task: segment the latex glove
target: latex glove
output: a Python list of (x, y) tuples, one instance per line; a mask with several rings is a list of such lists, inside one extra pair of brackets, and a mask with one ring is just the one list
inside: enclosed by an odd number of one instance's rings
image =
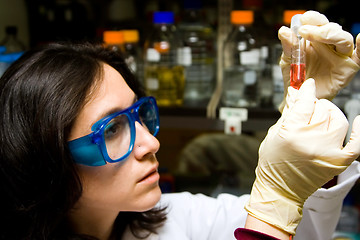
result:
[(249, 214), (256, 218), (275, 226), (293, 235), (302, 217), (302, 208), (306, 199), (319, 188), (348, 167), (360, 154), (360, 115), (355, 119), (350, 140), (343, 148), (343, 143), (348, 127), (348, 121), (342, 112), (332, 103), (325, 99), (318, 100), (315, 96), (315, 83), (314, 79), (307, 79), (299, 90), (289, 87), (287, 98), (287, 104), (281, 117), (269, 130), (259, 149), (259, 159), (256, 171), (256, 178), (253, 185), (250, 198), (245, 207)]
[[(357, 37), (356, 42), (356, 51), (354, 48), (353, 38), (351, 34), (343, 30), (341, 26), (335, 23), (329, 22), (325, 16), (315, 11), (307, 11), (302, 15), (301, 20), (302, 25), (299, 29), (299, 34), (306, 40), (306, 78), (313, 78), (316, 80), (317, 98), (333, 99), (340, 90), (349, 84), (349, 83), (360, 68), (360, 33)], [(278, 36), (281, 41), (283, 52), (280, 62), (284, 83), (284, 99), (286, 95), (287, 89), (290, 84), (291, 43), (291, 32), (290, 28), (284, 26), (279, 29)], [(279, 108), (281, 112), (285, 104), (285, 98)]]

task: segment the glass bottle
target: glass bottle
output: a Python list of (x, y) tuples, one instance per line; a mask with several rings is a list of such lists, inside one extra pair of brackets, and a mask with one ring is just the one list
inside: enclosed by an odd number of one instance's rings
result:
[(183, 104), (184, 86), (184, 68), (181, 62), (181, 58), (179, 55), (182, 46), (178, 34), (177, 30), (174, 24), (174, 12), (154, 12), (153, 26), (153, 30), (145, 42), (144, 51), (144, 83), (147, 94), (155, 97), (159, 106), (180, 106)]
[(0, 42), (0, 78), (2, 75), (10, 65), (20, 57), (26, 49), (24, 44), (19, 40), (17, 38), (17, 27), (15, 26), (7, 26), (5, 29), (6, 34), (4, 39)]
[(17, 27), (15, 26), (7, 26), (5, 29), (5, 34), (6, 32), (5, 38), (0, 42), (0, 46), (4, 46), (5, 48), (6, 49), (4, 53), (9, 53), (22, 52), (25, 50), (25, 46), (17, 37)]
[(258, 95), (260, 103), (260, 107), (264, 108), (268, 107), (272, 107), (272, 101), (273, 93), (271, 71), (270, 46), (273, 35), (273, 31), (272, 24), (268, 21), (264, 7), (264, 0), (242, 0), (242, 9), (248, 10), (252, 10), (254, 13), (254, 20), (252, 24), (252, 29), (254, 29), (255, 35), (253, 36), (256, 40), (256, 44), (260, 50), (260, 68), (261, 68), (258, 81)]
[(259, 103), (258, 79), (261, 72), (260, 61), (260, 49), (256, 46), (256, 41), (252, 32), (251, 25), (253, 22), (253, 11), (249, 10), (239, 10), (231, 12), (231, 21), (233, 28), (224, 43), (223, 76), (223, 87), (222, 102), (224, 106), (239, 107), (257, 107)]
[(185, 66), (185, 83), (184, 100), (187, 105), (192, 105), (207, 104), (213, 92), (215, 83), (215, 52), (214, 45), (215, 37), (213, 27), (205, 21), (202, 9), (202, 4), (201, 0), (184, 0), (184, 13), (182, 21), (179, 25), (179, 29), (184, 46), (185, 47), (189, 47), (190, 56), (184, 58), (189, 60)]
[(138, 30), (134, 29), (130, 29), (128, 30), (122, 30), (124, 41), (124, 52), (125, 60), (129, 67), (140, 80), (142, 83), (142, 77), (143, 75), (142, 70), (141, 55), (142, 57), (141, 50), (141, 49), (139, 45), (139, 34)]

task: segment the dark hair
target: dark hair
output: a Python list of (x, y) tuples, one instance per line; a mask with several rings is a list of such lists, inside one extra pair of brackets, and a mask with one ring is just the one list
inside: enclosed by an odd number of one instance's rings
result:
[[(67, 215), (82, 194), (82, 186), (74, 163), (67, 147), (67, 141), (71, 127), (78, 113), (87, 100), (88, 95), (102, 70), (102, 63), (108, 64), (118, 71), (138, 97), (144, 96), (144, 92), (141, 86), (127, 66), (121, 56), (115, 52), (89, 43), (76, 44), (64, 43), (54, 43), (40, 48), (28, 51), (5, 72), (0, 80), (0, 213), (3, 220), (0, 226), (0, 239), (87, 239), (91, 237), (79, 236), (73, 232), (67, 221)], [(120, 238), (126, 226), (129, 226), (134, 235), (138, 236), (143, 229), (149, 233), (156, 232), (156, 228), (162, 225), (166, 218), (165, 209), (153, 209), (142, 213), (129, 212), (125, 213), (120, 213), (115, 223), (114, 236)]]

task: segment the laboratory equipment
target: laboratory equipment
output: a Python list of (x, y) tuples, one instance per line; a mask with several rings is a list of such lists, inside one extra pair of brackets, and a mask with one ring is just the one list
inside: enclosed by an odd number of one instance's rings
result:
[(253, 11), (249, 10), (243, 10), (239, 11), (231, 11), (231, 21), (233, 25), (233, 28), (224, 43), (223, 60), (223, 88), (222, 101), (223, 105), (233, 107), (257, 107), (259, 103), (258, 84), (259, 76), (261, 72), (260, 61), (260, 50), (256, 43), (255, 35), (252, 31), (251, 26), (253, 22)]
[[(273, 92), (273, 97), (272, 102), (274, 107), (277, 108), (280, 106), (283, 100), (284, 96), (284, 84), (282, 72), (281, 68), (279, 62), (280, 64), (281, 57), (283, 50), (280, 40), (276, 40), (272, 46), (271, 51), (271, 59), (272, 69)], [(284, 10), (283, 15), (283, 25), (287, 27), (290, 27), (292, 17), (297, 14), (301, 14), (305, 13), (305, 10), (299, 10)]]
[(211, 25), (205, 20), (202, 7), (202, 0), (184, 0), (184, 15), (178, 27), (184, 47), (188, 47), (191, 56), (184, 56), (190, 60), (185, 67), (185, 82), (184, 101), (186, 105), (197, 105), (208, 102), (214, 90), (215, 78), (215, 33)]
[(7, 26), (5, 29), (5, 34), (6, 32), (5, 38), (0, 41), (0, 46), (4, 46), (6, 49), (4, 53), (14, 53), (21, 52), (25, 51), (26, 48), (22, 41), (21, 41), (17, 38), (18, 28), (15, 26)]
[(304, 81), (305, 81), (306, 67), (305, 59), (306, 55), (305, 49), (306, 45), (305, 44), (305, 40), (303, 40), (298, 31), (301, 26), (301, 24), (300, 20), (301, 14), (297, 14), (292, 17), (291, 21), (292, 39), (291, 59), (290, 76), (290, 86), (294, 87), (295, 89), (299, 89)]
[(182, 52), (182, 46), (174, 21), (174, 12), (165, 11), (154, 12), (153, 26), (153, 30), (145, 41), (144, 54), (144, 84), (148, 95), (154, 96), (157, 100), (158, 106), (180, 106), (183, 104), (184, 86), (184, 68), (180, 55), (178, 54)]

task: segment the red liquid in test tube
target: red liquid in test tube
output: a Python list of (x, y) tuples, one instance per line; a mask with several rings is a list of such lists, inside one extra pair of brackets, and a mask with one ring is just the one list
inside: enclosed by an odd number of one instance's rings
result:
[(294, 87), (295, 89), (299, 89), (305, 80), (306, 67), (304, 63), (296, 64), (297, 63), (293, 63), (291, 64), (290, 75), (290, 86)]

